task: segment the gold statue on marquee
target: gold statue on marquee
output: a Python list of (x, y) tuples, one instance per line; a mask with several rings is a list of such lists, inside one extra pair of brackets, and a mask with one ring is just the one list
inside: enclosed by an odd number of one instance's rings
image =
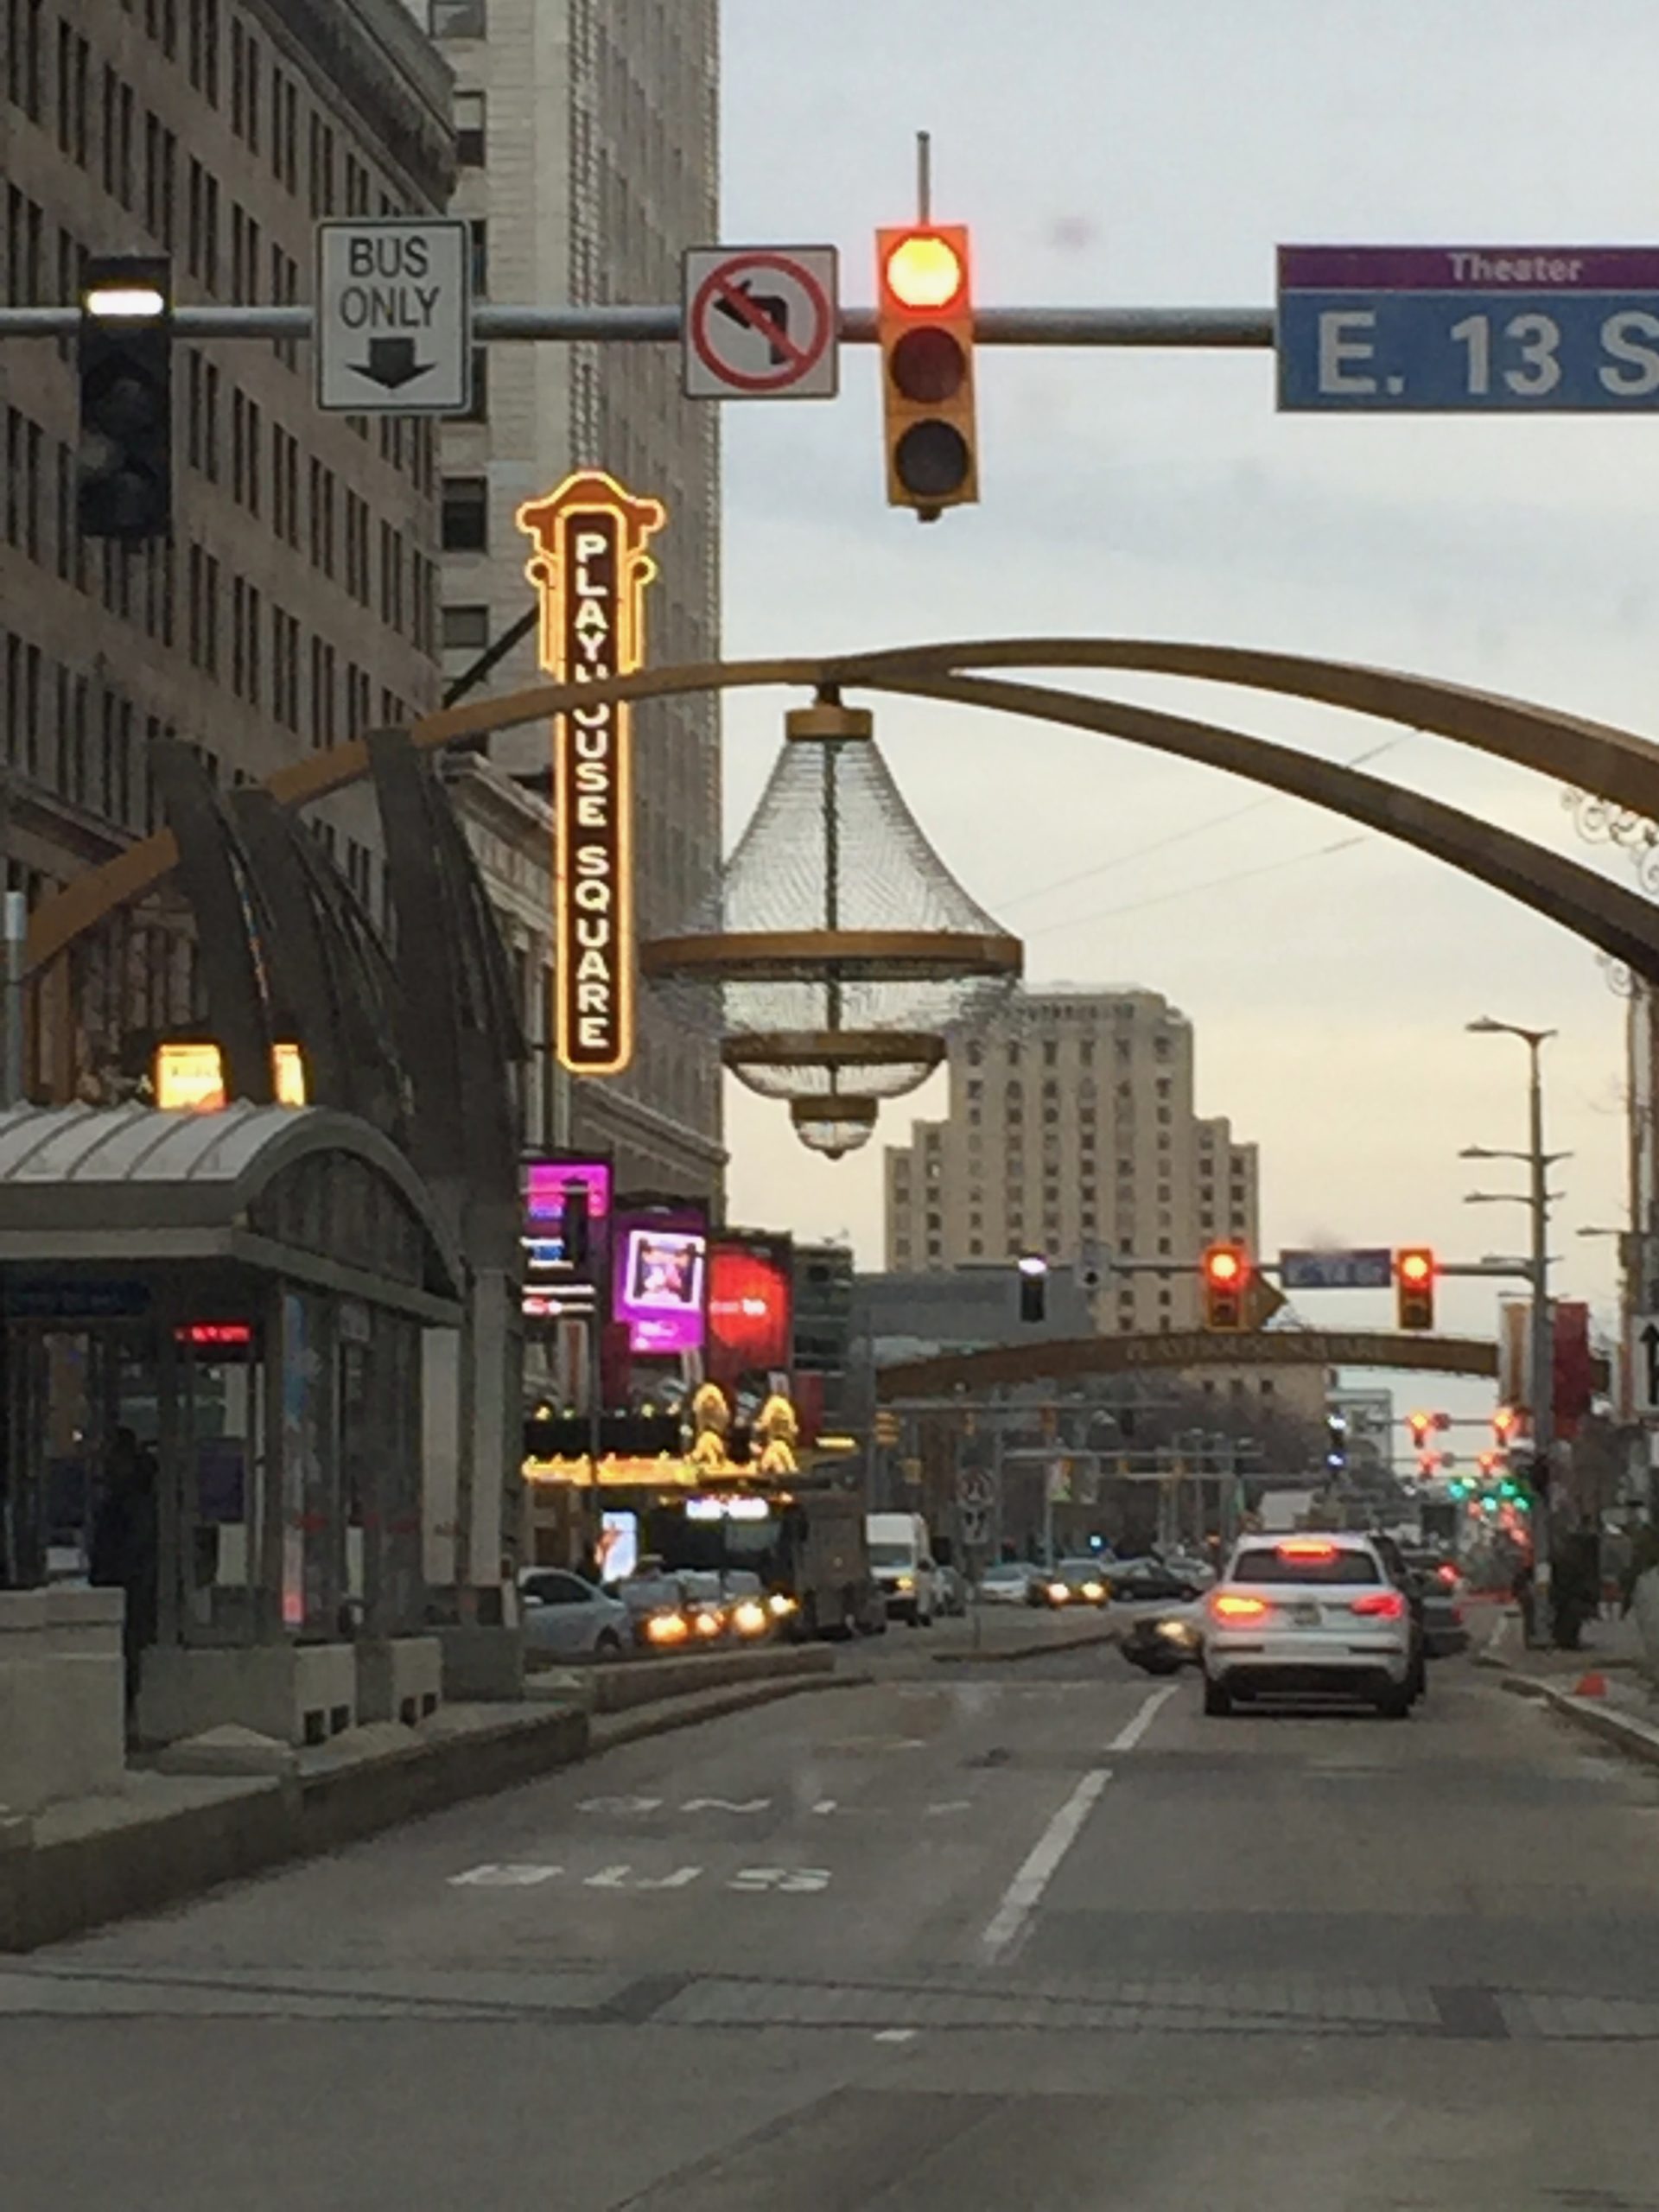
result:
[[(556, 1049), (562, 1065), (575, 1074), (601, 1077), (623, 1072), (633, 1056), (635, 945), (632, 864), (630, 709), (622, 702), (603, 702), (556, 717), (554, 734)], [(667, 518), (660, 500), (631, 494), (605, 472), (587, 469), (569, 475), (553, 492), (518, 509), (517, 524), (534, 541), (525, 573), (540, 594), (539, 659), (543, 671), (560, 682), (598, 681), (639, 669), (644, 660), (644, 591), (658, 570), (645, 545)]]

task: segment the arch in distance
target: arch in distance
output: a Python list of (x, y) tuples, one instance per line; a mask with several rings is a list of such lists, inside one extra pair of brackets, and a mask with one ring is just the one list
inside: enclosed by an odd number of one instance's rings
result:
[[(432, 748), (537, 722), (582, 702), (637, 700), (735, 688), (848, 686), (926, 697), (1071, 725), (1225, 769), (1319, 805), (1447, 861), (1578, 932), (1641, 974), (1659, 979), (1659, 912), (1635, 893), (1580, 865), (1455, 810), (1346, 767), (1211, 723), (1090, 696), (954, 673), (962, 664), (1157, 666), (1173, 675), (1205, 672), (1175, 662), (1187, 656), (1209, 656), (1216, 680), (1245, 682), (1244, 674), (1217, 675), (1221, 662), (1256, 663), (1263, 686), (1269, 673), (1294, 657), (1249, 654), (1229, 648), (1143, 646), (1121, 640), (969, 641), (859, 656), (704, 664), (642, 671), (596, 683), (547, 683), (427, 715), (411, 728), (416, 744)], [(1421, 679), (1308, 661), (1294, 666), (1332, 675), (1331, 702), (1389, 715), (1572, 780), (1628, 805), (1659, 811), (1659, 747), (1635, 734)], [(88, 929), (162, 880), (177, 861), (172, 834), (162, 830), (67, 886), (31, 915), (25, 967), (33, 975)], [(264, 786), (284, 806), (302, 806), (369, 773), (368, 746), (360, 739), (289, 765)], [(1344, 674), (1358, 688), (1352, 697), (1336, 696)]]
[(1083, 1376), (1210, 1367), (1311, 1366), (1375, 1368), (1497, 1378), (1497, 1347), (1495, 1340), (1399, 1334), (1389, 1332), (1287, 1330), (1238, 1333), (1203, 1331), (1102, 1336), (990, 1347), (983, 1351), (944, 1354), (885, 1367), (876, 1376), (877, 1397), (882, 1402), (1038, 1382), (1057, 1382)]

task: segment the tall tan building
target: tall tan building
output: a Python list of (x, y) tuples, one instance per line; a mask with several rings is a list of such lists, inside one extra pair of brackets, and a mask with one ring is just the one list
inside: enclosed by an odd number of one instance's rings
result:
[[(459, 179), (453, 208), (472, 223), (475, 290), (501, 303), (664, 303), (678, 298), (683, 249), (718, 238), (718, 0), (405, 0), (454, 72)], [(660, 663), (719, 657), (719, 408), (683, 399), (675, 349), (655, 345), (497, 345), (479, 355), (474, 419), (446, 423), (442, 435), (443, 670), (453, 680), (531, 604), (516, 510), (575, 467), (605, 468), (632, 492), (662, 499), (668, 522), (652, 546), (659, 575), (646, 594), (647, 657)], [(531, 1078), (526, 1118), (531, 1139), (613, 1150), (624, 1185), (713, 1195), (723, 1170), (719, 1059), (713, 1039), (689, 1036), (642, 992), (635, 1062), (621, 1078), (569, 1084), (541, 1050)], [(716, 700), (654, 702), (634, 714), (636, 908), (641, 936), (681, 925), (709, 893), (721, 856), (719, 710)], [(531, 729), (492, 741), (488, 768), (467, 772), (461, 795), (526, 993), (523, 1014), (531, 1038), (545, 1047), (551, 946), (523, 895), (550, 855), (547, 734)], [(488, 689), (503, 692), (537, 680), (533, 636), (495, 666)], [(503, 786), (515, 777), (533, 804), (516, 808)]]
[(1016, 995), (991, 1025), (953, 1039), (949, 1055), (950, 1109), (946, 1120), (914, 1123), (910, 1144), (886, 1150), (886, 1266), (897, 1273), (1011, 1261), (1027, 1252), (1088, 1267), (1105, 1255), (1171, 1263), (1168, 1274), (1108, 1274), (1096, 1300), (1096, 1319), (1107, 1329), (1146, 1332), (1193, 1326), (1198, 1317), (1198, 1255), (1213, 1238), (1239, 1237), (1255, 1249), (1259, 1231), (1257, 1147), (1235, 1142), (1226, 1117), (1200, 1118), (1194, 1110), (1194, 1045), (1191, 1022), (1160, 995), (1141, 989), (1096, 990), (1070, 987)]
[[(82, 540), (75, 521), (76, 377), (70, 343), (0, 341), (4, 491), (0, 576), (8, 885), (38, 898), (155, 826), (148, 747), (159, 734), (186, 737), (225, 784), (264, 778), (286, 761), (435, 704), (438, 683), (436, 441), (428, 423), (321, 416), (314, 407), (308, 347), (257, 342), (179, 343), (175, 349), (175, 519), (171, 540), (130, 547)], [(168, 254), (181, 302), (289, 302), (308, 296), (312, 225), (320, 216), (429, 213), (447, 202), (454, 172), (449, 74), (394, 0), (22, 0), (8, 10), (0, 88), (0, 298), (11, 306), (73, 302), (86, 252)], [(40, 1049), (56, 1073), (97, 1096), (118, 1080), (135, 1039), (192, 1014), (192, 953), (180, 915), (161, 901), (127, 916), (77, 957), (71, 991), (46, 994)], [(361, 787), (325, 801), (312, 818), (359, 891), (381, 912), (384, 887), (372, 799)]]

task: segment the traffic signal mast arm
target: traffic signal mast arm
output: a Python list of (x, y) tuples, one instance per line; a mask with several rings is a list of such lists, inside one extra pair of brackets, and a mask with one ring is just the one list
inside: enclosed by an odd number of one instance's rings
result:
[[(1272, 350), (1275, 320), (1272, 309), (1215, 308), (1168, 309), (1072, 308), (978, 308), (972, 315), (972, 338), (976, 346)], [(676, 344), (682, 338), (682, 311), (679, 305), (537, 306), (479, 303), (472, 308), (471, 335), (479, 342)], [(171, 331), (178, 340), (310, 340), (314, 334), (315, 312), (309, 305), (181, 305), (171, 312)], [(60, 306), (0, 307), (0, 338), (72, 339), (79, 331), (82, 311), (78, 302)], [(845, 308), (837, 317), (839, 342), (873, 345), (879, 336), (875, 308)]]

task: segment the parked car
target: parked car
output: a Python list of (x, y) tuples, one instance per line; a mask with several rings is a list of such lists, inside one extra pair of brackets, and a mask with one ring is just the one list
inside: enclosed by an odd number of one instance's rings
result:
[(1023, 1605), (1027, 1603), (1032, 1587), (1040, 1576), (1040, 1570), (1032, 1562), (1023, 1560), (1000, 1561), (988, 1567), (979, 1580), (978, 1591), (981, 1599), (986, 1603)]
[(940, 1563), (936, 1565), (934, 1580), (935, 1611), (940, 1617), (954, 1617), (964, 1614), (967, 1608), (967, 1586), (962, 1573), (953, 1565)]
[(524, 1634), (530, 1650), (562, 1656), (621, 1657), (633, 1641), (631, 1617), (626, 1605), (571, 1572), (534, 1567), (520, 1572), (519, 1592)]
[(1111, 1597), (1115, 1602), (1186, 1602), (1198, 1596), (1208, 1583), (1191, 1570), (1180, 1568), (1167, 1560), (1148, 1555), (1139, 1558), (1112, 1561), (1106, 1570)]

